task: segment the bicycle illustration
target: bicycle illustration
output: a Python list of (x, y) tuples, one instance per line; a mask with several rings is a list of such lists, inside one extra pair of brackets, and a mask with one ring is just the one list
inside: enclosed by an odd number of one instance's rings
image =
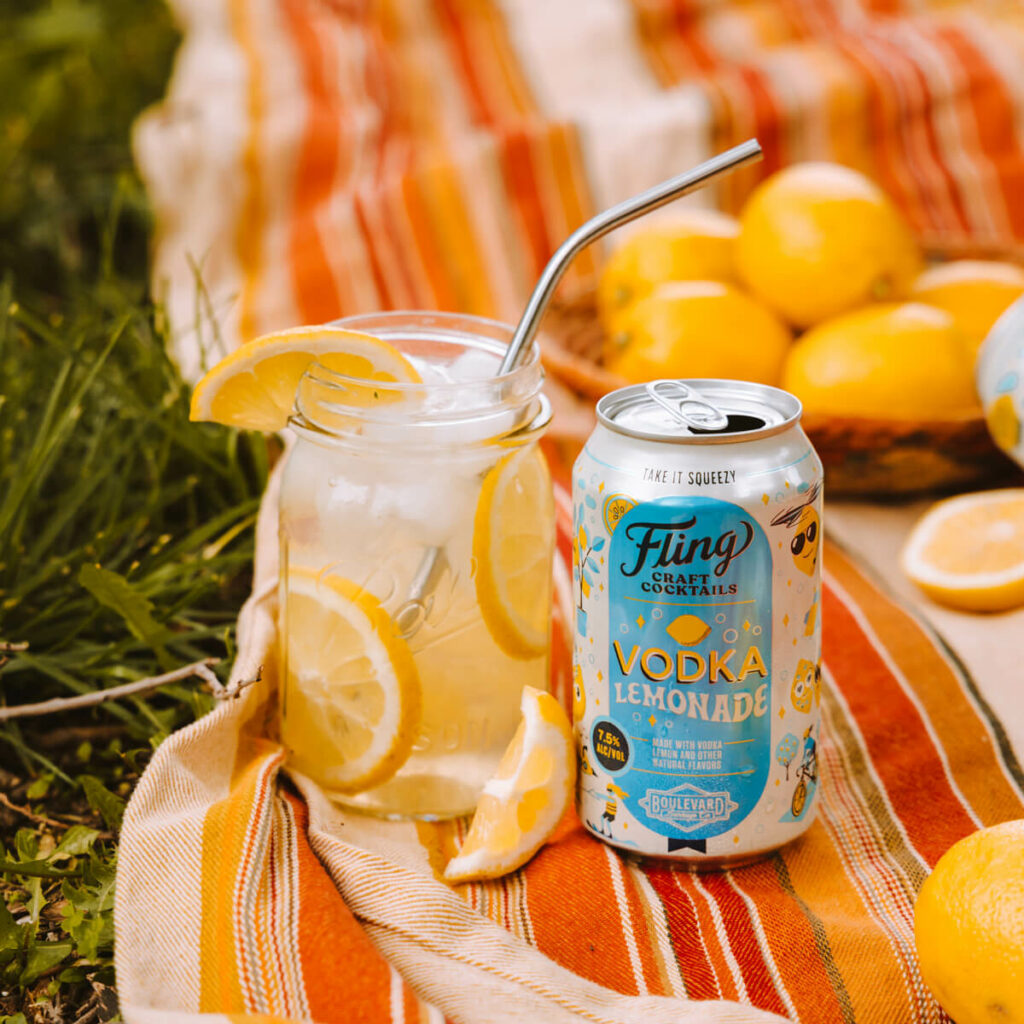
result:
[(817, 768), (816, 743), (812, 735), (813, 725), (808, 727), (804, 735), (804, 748), (802, 760), (796, 772), (797, 784), (794, 790), (791, 803), (791, 812), (794, 819), (799, 818), (806, 804), (809, 780), (815, 784), (817, 780)]

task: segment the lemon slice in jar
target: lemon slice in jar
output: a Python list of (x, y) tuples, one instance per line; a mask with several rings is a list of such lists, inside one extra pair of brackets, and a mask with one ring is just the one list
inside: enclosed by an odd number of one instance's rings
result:
[(1024, 605), (1024, 488), (1008, 488), (962, 495), (937, 502), (914, 527), (901, 553), (901, 565), (907, 576), (935, 601), (954, 608), (971, 611), (1001, 611)]
[(422, 700), (418, 672), (408, 645), (396, 632), (391, 618), (374, 596), (347, 579), (293, 569), (286, 579), (285, 677), (280, 736), (290, 752), (290, 764), (331, 791), (354, 793), (389, 780), (408, 758), (419, 727)]
[(446, 866), (443, 878), (452, 883), (500, 876), (516, 869), (531, 858), (552, 833), (568, 809), (575, 789), (576, 753), (571, 727), (564, 709), (550, 694), (525, 685), (521, 700), (522, 720), (493, 777), (486, 783), (464, 842), (458, 854)]
[[(194, 421), (211, 421), (234, 427), (271, 432), (283, 429), (292, 410), (299, 381), (311, 363), (318, 362), (334, 373), (371, 382), (392, 383), (419, 383), (421, 378), (410, 362), (393, 346), (370, 335), (334, 327), (320, 325), (297, 327), (268, 334), (245, 343), (210, 369), (198, 382), (192, 396), (190, 418)], [(373, 399), (384, 400), (384, 396), (369, 389), (362, 402), (359, 395), (346, 393), (346, 403), (367, 404)]]
[(484, 479), (474, 516), (473, 555), (475, 562), (476, 597), (487, 629), (502, 651), (516, 659), (528, 659), (543, 654), (547, 647), (550, 624), (551, 555), (555, 528), (550, 476), (545, 459), (535, 445), (500, 459)]

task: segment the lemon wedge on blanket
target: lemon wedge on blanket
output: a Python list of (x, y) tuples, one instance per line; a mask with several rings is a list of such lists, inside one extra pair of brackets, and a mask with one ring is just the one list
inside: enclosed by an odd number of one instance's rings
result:
[(493, 639), (506, 654), (517, 659), (529, 659), (543, 654), (547, 649), (550, 625), (548, 610), (555, 522), (550, 476), (546, 462), (540, 450), (533, 446), (501, 458), (484, 478), (474, 518), (473, 551), (476, 593), (482, 616)]
[[(321, 325), (297, 327), (269, 334), (245, 343), (209, 370), (197, 384), (192, 396), (190, 418), (195, 421), (212, 421), (240, 428), (272, 432), (284, 429), (292, 410), (299, 381), (311, 363), (319, 363), (334, 373), (368, 382), (396, 383), (420, 382), (420, 376), (410, 362), (393, 346), (372, 336), (339, 328)], [(391, 396), (371, 389), (346, 388), (345, 404), (368, 405), (374, 401), (387, 401)]]
[(357, 792), (386, 781), (402, 766), (412, 749), (421, 716), (421, 690), (417, 669), (406, 642), (397, 634), (392, 620), (375, 597), (350, 580), (293, 569), (287, 577), (281, 635), (285, 638), (281, 737), (288, 750), (291, 765), (326, 788), (343, 793)]
[(933, 506), (913, 529), (901, 553), (901, 564), (908, 577), (937, 602), (959, 609), (978, 611), (998, 611), (1024, 605), (1024, 488), (1009, 488), (968, 494), (942, 501)]
[(457, 856), (448, 863), (444, 873), (445, 880), (453, 883), (501, 876), (516, 869), (530, 859), (554, 830), (569, 806), (575, 788), (576, 757), (572, 731), (567, 715), (559, 703), (548, 693), (526, 686), (521, 697), (521, 722), (494, 775), (485, 785), (466, 838)]

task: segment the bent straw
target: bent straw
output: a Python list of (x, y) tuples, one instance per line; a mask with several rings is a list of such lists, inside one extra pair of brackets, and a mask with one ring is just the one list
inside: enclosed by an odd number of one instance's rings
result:
[(617, 228), (682, 196), (699, 189), (717, 177), (762, 157), (762, 148), (756, 139), (751, 139), (702, 163), (689, 171), (669, 179), (598, 214), (576, 229), (555, 252), (545, 267), (529, 299), (498, 372), (500, 376), (514, 369), (528, 350), (557, 285), (572, 261), (583, 248)]

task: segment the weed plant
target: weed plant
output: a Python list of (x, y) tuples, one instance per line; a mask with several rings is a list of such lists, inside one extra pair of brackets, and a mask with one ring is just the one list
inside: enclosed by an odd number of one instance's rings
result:
[[(103, 688), (161, 672), (212, 654), (227, 668), (233, 652), (233, 622), (248, 587), (254, 516), (268, 469), (264, 440), (188, 420), (188, 391), (165, 353), (166, 328), (147, 294), (146, 267), (149, 221), (143, 190), (131, 167), (129, 136), (132, 119), (163, 92), (178, 36), (160, 0), (0, 0), (0, 439), (0, 643), (20, 648), (0, 654), (0, 704), (16, 705)], [(0, 1024), (93, 1024), (117, 1017), (112, 961), (112, 919), (117, 834), (125, 800), (153, 748), (172, 731), (207, 711), (210, 699), (192, 681), (147, 696), (106, 703), (91, 710), (0, 722)]]

